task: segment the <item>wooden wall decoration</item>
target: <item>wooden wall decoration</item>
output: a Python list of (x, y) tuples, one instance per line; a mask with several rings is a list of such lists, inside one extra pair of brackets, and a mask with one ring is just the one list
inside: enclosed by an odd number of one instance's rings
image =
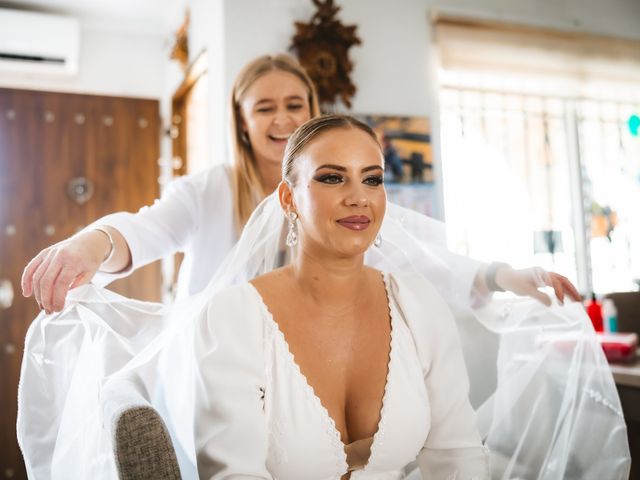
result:
[(317, 9), (309, 23), (295, 22), (296, 32), (293, 38), (291, 48), (297, 55), (300, 62), (306, 69), (316, 86), (321, 104), (335, 104), (338, 96), (347, 107), (351, 108), (351, 100), (357, 89), (349, 77), (354, 66), (349, 59), (349, 50), (352, 46), (362, 44), (356, 33), (357, 25), (344, 26), (335, 16), (341, 7), (334, 5), (334, 0), (312, 0)]
[(186, 70), (189, 60), (188, 37), (188, 31), (190, 15), (188, 10), (187, 10), (184, 21), (175, 34), (175, 41), (171, 51), (170, 58), (179, 62), (182, 68)]

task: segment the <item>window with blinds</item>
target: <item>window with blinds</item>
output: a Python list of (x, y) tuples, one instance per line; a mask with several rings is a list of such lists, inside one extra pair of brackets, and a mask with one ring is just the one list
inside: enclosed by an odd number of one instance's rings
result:
[(445, 215), (451, 248), (483, 260), (504, 260), (516, 266), (539, 265), (567, 275), (585, 293), (636, 290), (640, 279), (640, 216), (635, 211), (640, 199), (640, 141), (635, 120), (640, 112), (640, 43), (575, 33), (567, 33), (508, 25), (440, 18), (434, 23), (441, 65), (440, 78), (440, 104)]

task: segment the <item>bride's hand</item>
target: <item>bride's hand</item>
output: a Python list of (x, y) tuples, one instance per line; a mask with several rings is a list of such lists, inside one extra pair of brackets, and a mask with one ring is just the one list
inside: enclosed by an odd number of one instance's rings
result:
[(21, 282), (23, 295), (27, 297), (34, 295), (39, 307), (49, 313), (63, 310), (67, 294), (70, 289), (87, 283), (91, 280), (110, 251), (111, 245), (108, 237), (103, 232), (96, 230), (90, 230), (77, 235), (44, 249), (30, 261), (24, 269)]
[(548, 295), (540, 291), (539, 289), (546, 286), (552, 287), (558, 300), (562, 305), (566, 296), (575, 301), (581, 301), (581, 296), (573, 284), (566, 277), (554, 272), (549, 272), (539, 267), (534, 267), (522, 269), (514, 269), (508, 266), (504, 266), (497, 269), (495, 276), (495, 281), (497, 285), (507, 291), (510, 291), (518, 295), (531, 297), (538, 300), (547, 306), (551, 306), (551, 300)]

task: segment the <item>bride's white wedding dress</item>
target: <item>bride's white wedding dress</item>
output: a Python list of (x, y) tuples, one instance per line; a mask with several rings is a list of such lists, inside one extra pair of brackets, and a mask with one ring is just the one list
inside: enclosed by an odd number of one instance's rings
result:
[[(289, 349), (286, 339), (256, 289), (249, 282), (227, 289), (215, 296), (197, 321), (195, 348), (197, 371), (195, 440), (198, 453), (198, 471), (203, 478), (226, 478), (241, 474), (266, 479), (338, 479), (350, 470), (352, 479), (396, 480), (404, 477), (404, 466), (417, 459), (425, 478), (489, 479), (488, 460), (476, 427), (475, 415), (468, 399), (468, 382), (454, 320), (449, 309), (433, 287), (418, 272), (384, 273), (391, 321), (390, 356), (378, 428), (373, 436), (344, 445), (332, 418), (305, 378)], [(352, 449), (360, 449), (359, 455), (350, 455)]]

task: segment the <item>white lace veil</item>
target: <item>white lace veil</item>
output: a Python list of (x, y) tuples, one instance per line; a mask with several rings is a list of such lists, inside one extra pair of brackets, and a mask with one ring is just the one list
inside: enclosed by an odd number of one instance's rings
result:
[[(551, 480), (596, 478), (627, 479), (630, 462), (625, 426), (612, 374), (581, 304), (546, 307), (532, 300), (489, 301), (481, 309), (471, 310), (472, 280), (480, 264), (446, 250), (443, 224), (396, 205), (388, 205), (379, 247), (370, 247), (365, 262), (384, 271), (416, 270), (432, 282), (455, 312), (471, 383), (470, 397), (478, 415), (480, 432), (491, 452), (493, 479), (540, 479)], [(196, 478), (193, 436), (193, 393), (198, 381), (198, 366), (192, 355), (196, 317), (216, 292), (287, 263), (288, 251), (284, 244), (286, 225), (276, 194), (265, 199), (252, 215), (238, 243), (205, 290), (166, 309), (159, 305), (127, 299), (90, 285), (74, 290), (62, 314), (38, 316), (27, 333), (19, 391), (18, 436), (30, 478), (55, 479), (82, 478), (116, 478), (111, 431), (115, 415), (131, 404), (147, 401), (161, 413), (170, 431), (180, 461), (183, 478)], [(429, 304), (424, 305), (424, 314), (429, 315)]]

